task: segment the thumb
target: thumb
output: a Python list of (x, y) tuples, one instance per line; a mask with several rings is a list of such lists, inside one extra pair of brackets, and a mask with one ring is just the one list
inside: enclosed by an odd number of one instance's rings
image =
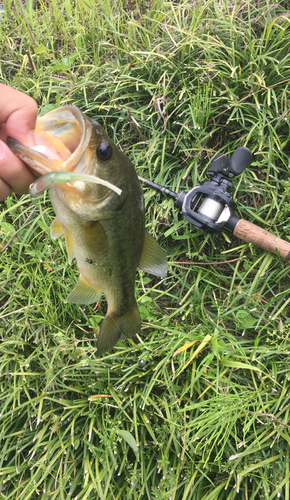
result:
[(26, 143), (27, 137), (27, 133), (32, 130), (34, 130), (37, 116), (37, 110), (38, 110), (36, 102), (29, 96), (25, 94), (0, 83), (0, 124), (6, 124), (6, 135), (17, 139), (21, 142)]

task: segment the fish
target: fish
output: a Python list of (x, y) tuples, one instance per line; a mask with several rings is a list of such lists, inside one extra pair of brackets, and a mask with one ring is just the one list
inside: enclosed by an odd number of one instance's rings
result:
[(136, 270), (140, 269), (162, 278), (167, 275), (167, 262), (166, 255), (157, 242), (145, 229), (145, 219), (144, 200), (136, 171), (128, 157), (120, 151), (102, 127), (98, 121), (85, 115), (76, 106), (68, 105), (50, 111), (37, 119), (35, 131), (29, 132), (25, 145), (12, 138), (8, 138), (7, 142), (11, 150), (24, 161), (33, 172), (41, 175), (30, 188), (31, 195), (36, 196), (48, 189), (50, 198), (56, 217), (50, 226), (50, 235), (54, 240), (64, 235), (69, 263), (76, 259), (80, 275), (76, 285), (66, 298), (66, 302), (85, 305), (98, 302), (104, 292), (107, 302), (107, 311), (98, 335), (97, 346), (97, 353), (101, 356), (113, 348), (120, 338), (127, 339), (141, 331), (141, 320), (135, 296)]

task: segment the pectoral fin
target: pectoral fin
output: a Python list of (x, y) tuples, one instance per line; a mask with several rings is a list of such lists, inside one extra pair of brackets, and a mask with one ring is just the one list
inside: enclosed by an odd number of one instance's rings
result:
[(75, 245), (70, 233), (69, 232), (68, 230), (64, 229), (64, 233), (66, 246), (68, 257), (69, 264), (71, 264), (72, 261), (75, 256)]
[(140, 260), (138, 266), (140, 269), (160, 277), (162, 278), (166, 277), (168, 264), (167, 265), (166, 255), (154, 238), (145, 230), (145, 237), (144, 244)]
[(76, 285), (72, 291), (67, 298), (66, 301), (67, 302), (79, 304), (85, 304), (85, 305), (97, 302), (101, 299), (102, 291), (96, 288), (91, 286), (82, 276), (80, 278)]
[(66, 229), (62, 226), (57, 218), (55, 218), (52, 223), (50, 227), (50, 234), (52, 238), (52, 239), (56, 239), (62, 235), (63, 233), (65, 237), (66, 248), (67, 250), (69, 265), (72, 261), (75, 256), (75, 247), (74, 242), (68, 230)]
[(114, 346), (120, 338), (129, 338), (140, 331), (141, 325), (141, 320), (136, 301), (135, 303), (123, 316), (108, 312), (102, 324), (97, 343), (97, 351), (98, 355), (103, 355), (107, 351), (113, 348)]
[(64, 232), (64, 230), (62, 226), (57, 218), (55, 218), (51, 224), (50, 229), (50, 234), (51, 238), (55, 240), (56, 239), (61, 236)]

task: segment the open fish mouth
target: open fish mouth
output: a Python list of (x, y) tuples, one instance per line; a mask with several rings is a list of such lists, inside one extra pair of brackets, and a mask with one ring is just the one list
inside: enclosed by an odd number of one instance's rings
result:
[(81, 159), (90, 141), (92, 130), (89, 121), (76, 106), (65, 106), (51, 111), (37, 119), (35, 130), (28, 133), (26, 144), (22, 144), (18, 141), (12, 138), (8, 138), (7, 142), (12, 151), (16, 154), (32, 168), (36, 172), (42, 175), (55, 170), (70, 171), (74, 169)]
[(67, 184), (63, 187), (66, 191), (72, 189), (77, 185), (71, 184), (76, 182), (100, 184), (120, 195), (122, 191), (111, 183), (95, 175), (90, 175), (90, 166), (93, 162), (92, 153), (89, 148), (92, 132), (92, 121), (85, 117), (76, 106), (65, 106), (51, 111), (37, 119), (35, 130), (28, 133), (26, 144), (22, 144), (13, 138), (8, 138), (7, 142), (11, 150), (16, 154), (36, 172), (42, 175), (30, 187), (30, 196), (35, 197), (41, 194), (46, 190), (60, 184)]
[(54, 160), (54, 165), (58, 166), (62, 170), (70, 170), (70, 163), (74, 162), (78, 162), (78, 156), (87, 146), (89, 142), (91, 134), (91, 127), (86, 123), (86, 119), (79, 109), (74, 106), (67, 106), (53, 110), (37, 120), (36, 127), (32, 139), (36, 142), (32, 146), (33, 150), (45, 155), (50, 159)]

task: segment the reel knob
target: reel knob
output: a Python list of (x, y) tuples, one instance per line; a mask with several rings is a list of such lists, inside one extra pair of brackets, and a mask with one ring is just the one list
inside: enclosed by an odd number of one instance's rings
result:
[(230, 175), (232, 173), (231, 177), (239, 175), (248, 167), (251, 162), (252, 158), (252, 154), (250, 150), (246, 147), (238, 147), (234, 152), (231, 158), (228, 171)]

